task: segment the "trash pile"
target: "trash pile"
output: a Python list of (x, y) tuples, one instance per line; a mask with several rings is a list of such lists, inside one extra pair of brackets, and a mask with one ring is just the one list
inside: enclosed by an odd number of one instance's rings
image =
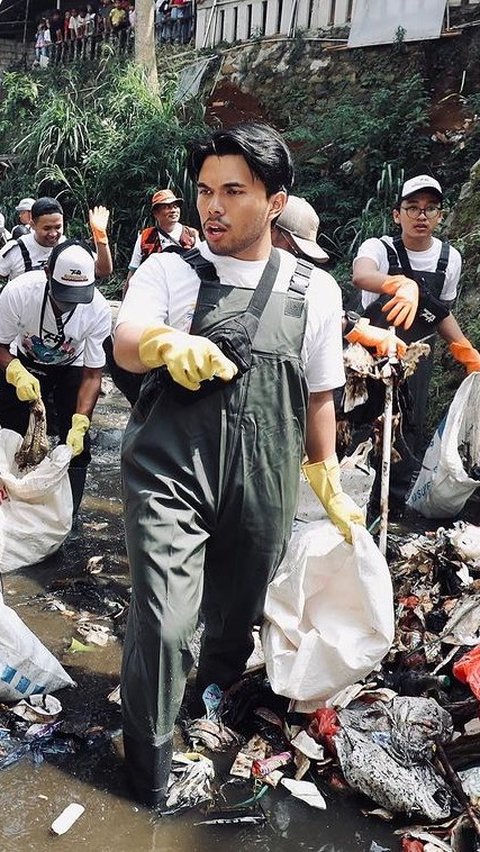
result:
[[(213, 687), (205, 697), (205, 717), (184, 722), (185, 735), (196, 750), (232, 752), (228, 779), (219, 788), (211, 778), (211, 801), (206, 811), (206, 824), (249, 821), (253, 817), (262, 818), (261, 800), (269, 788), (280, 785), (313, 808), (331, 807), (332, 796), (351, 791), (364, 797), (363, 813), (389, 821), (408, 818), (410, 824), (395, 831), (402, 836), (402, 852), (433, 852), (440, 849), (463, 852), (480, 849), (480, 732), (480, 528), (460, 522), (432, 534), (392, 538), (391, 571), (395, 591), (396, 633), (392, 648), (377, 671), (366, 680), (347, 687), (311, 714), (292, 712), (292, 705), (274, 695), (262, 671), (248, 676), (225, 696)], [(218, 796), (241, 780), (251, 786), (250, 798), (218, 811)]]
[[(198, 811), (197, 826), (258, 825), (269, 822), (268, 809), (261, 806), (271, 788), (281, 789), (314, 810), (333, 809), (339, 796), (353, 796), (366, 816), (391, 822), (393, 832), (401, 836), (402, 852), (469, 852), (480, 849), (480, 634), (480, 527), (458, 523), (431, 533), (389, 537), (389, 559), (395, 599), (395, 637), (389, 652), (370, 674), (326, 699), (310, 712), (300, 712), (291, 700), (274, 694), (263, 668), (251, 671), (226, 694), (213, 684), (203, 695), (204, 713), (190, 716), (186, 700), (182, 711), (166, 804), (167, 815), (195, 807)], [(4, 697), (0, 710), (0, 771), (21, 759), (78, 760), (85, 752), (112, 753), (119, 731), (114, 727), (73, 723), (58, 701), (48, 694)], [(86, 567), (86, 576), (54, 582), (50, 592), (38, 599), (44, 607), (57, 611), (72, 627), (72, 643), (65, 653), (82, 652), (114, 640), (129, 604), (125, 593), (110, 578), (98, 576), (102, 561), (93, 556)], [(118, 691), (114, 690), (96, 712), (97, 719), (108, 718), (108, 705), (119, 726)]]

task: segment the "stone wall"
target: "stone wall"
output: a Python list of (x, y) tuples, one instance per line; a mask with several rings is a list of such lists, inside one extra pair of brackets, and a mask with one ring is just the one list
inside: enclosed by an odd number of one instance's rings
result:
[(29, 42), (26, 46), (23, 43), (8, 39), (0, 39), (0, 70), (4, 71), (14, 68), (31, 68), (35, 57), (34, 48)]

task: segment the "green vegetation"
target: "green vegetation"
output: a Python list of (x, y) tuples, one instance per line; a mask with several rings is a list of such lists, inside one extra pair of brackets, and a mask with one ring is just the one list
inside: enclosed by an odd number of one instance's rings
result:
[[(281, 130), (292, 148), (296, 165), (296, 194), (305, 196), (315, 206), (321, 220), (322, 242), (333, 260), (333, 273), (345, 291), (346, 301), (351, 295), (351, 260), (362, 239), (392, 230), (391, 207), (404, 177), (423, 172), (434, 172), (446, 190), (447, 207), (455, 208), (460, 189), (480, 155), (480, 123), (474, 118), (480, 111), (480, 41), (473, 29), (460, 38), (413, 46), (399, 29), (392, 47), (331, 53), (299, 32), (293, 40), (270, 44), (267, 60), (259, 63), (263, 40), (258, 39), (231, 57), (239, 88), (256, 95), (266, 120)], [(0, 150), (13, 158), (13, 166), (2, 180), (2, 210), (11, 223), (15, 201), (24, 196), (43, 194), (58, 195), (66, 211), (69, 234), (85, 236), (88, 207), (101, 203), (110, 207), (112, 245), (117, 276), (108, 292), (116, 294), (138, 229), (149, 220), (149, 195), (160, 186), (172, 185), (185, 196), (185, 220), (196, 223), (192, 189), (183, 171), (187, 142), (205, 131), (203, 106), (215, 87), (220, 58), (210, 65), (203, 92), (185, 105), (176, 102), (176, 87), (181, 68), (195, 58), (191, 49), (165, 48), (158, 54), (160, 93), (153, 96), (133, 63), (122, 63), (107, 51), (97, 63), (78, 63), (56, 70), (3, 74), (0, 108)], [(465, 267), (456, 313), (473, 342), (480, 345), (480, 325), (476, 295), (480, 255), (479, 174), (474, 175), (472, 197), (461, 202), (447, 228), (464, 257)], [(431, 421), (434, 425), (462, 375), (439, 346), (431, 398)], [(469, 126), (459, 132), (459, 140), (436, 138), (431, 128), (440, 126), (457, 98), (461, 99), (463, 115), (473, 117)]]
[[(3, 76), (3, 100), (0, 106), (0, 149), (14, 156), (14, 168), (9, 171), (2, 183), (2, 209), (11, 222), (15, 204), (21, 196), (52, 195), (59, 198), (65, 209), (69, 235), (88, 235), (85, 228), (89, 206), (105, 204), (111, 211), (110, 234), (115, 267), (120, 271), (126, 267), (138, 228), (149, 220), (151, 194), (157, 187), (172, 185), (184, 195), (188, 216), (193, 210), (192, 191), (184, 170), (187, 142), (205, 130), (201, 113), (194, 104), (189, 116), (175, 100), (177, 74), (173, 71), (163, 74), (160, 94), (155, 96), (146, 85), (138, 68), (132, 63), (121, 64), (105, 56), (99, 67), (79, 63), (63, 69), (59, 76), (54, 69), (30, 74), (9, 72)], [(112, 283), (112, 291), (120, 284), (120, 277)]]
[(299, 193), (305, 192), (317, 207), (325, 232), (340, 235), (339, 229), (345, 229), (340, 245), (342, 252), (349, 252), (354, 248), (349, 237), (350, 220), (360, 217), (369, 199), (375, 195), (377, 183), (385, 162), (395, 170), (402, 169), (414, 150), (416, 159), (420, 161), (428, 158), (429, 139), (425, 132), (430, 103), (420, 75), (415, 73), (397, 82), (387, 83), (378, 71), (363, 78), (361, 88), (347, 87), (331, 104), (322, 102), (322, 110), (315, 109), (292, 129), (287, 129), (287, 136), (295, 147), (296, 152)]

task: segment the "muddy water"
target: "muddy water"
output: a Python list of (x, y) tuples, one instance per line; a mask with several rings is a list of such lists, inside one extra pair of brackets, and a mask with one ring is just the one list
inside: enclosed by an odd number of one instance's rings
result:
[[(266, 822), (260, 826), (211, 826), (194, 825), (206, 817), (198, 810), (163, 819), (137, 807), (129, 798), (118, 748), (119, 737), (113, 736), (120, 726), (120, 709), (106, 698), (118, 684), (124, 617), (122, 602), (128, 595), (128, 574), (123, 538), (119, 475), (119, 441), (129, 413), (122, 397), (114, 390), (98, 404), (95, 420), (94, 461), (91, 465), (81, 514), (83, 525), (56, 555), (42, 565), (4, 576), (5, 602), (14, 607), (27, 624), (60, 659), (79, 686), (56, 693), (64, 706), (63, 718), (67, 732), (81, 734), (84, 745), (78, 753), (48, 755), (37, 765), (28, 756), (0, 772), (0, 852), (68, 852), (79, 849), (103, 852), (203, 852), (228, 847), (232, 850), (275, 852), (293, 850), (324, 852), (370, 852), (373, 840), (381, 847), (396, 851), (401, 847), (390, 825), (362, 815), (360, 802), (323, 788), (328, 810), (316, 811), (280, 790), (270, 792), (261, 800)], [(106, 646), (72, 654), (67, 651), (75, 631), (75, 618), (81, 610), (88, 610), (97, 622), (110, 625), (113, 637)], [(84, 805), (85, 813), (63, 838), (49, 835), (49, 825), (71, 801)], [(224, 792), (230, 803), (243, 801), (251, 795), (250, 787), (227, 785)], [(229, 781), (227, 755), (215, 762), (220, 783)], [(100, 574), (88, 575), (86, 566), (91, 556), (103, 556)], [(45, 594), (59, 599), (67, 607), (67, 613), (46, 608)]]

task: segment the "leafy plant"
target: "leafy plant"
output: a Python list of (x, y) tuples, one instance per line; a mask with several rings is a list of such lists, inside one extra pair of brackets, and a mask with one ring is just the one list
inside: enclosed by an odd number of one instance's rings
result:
[(59, 198), (64, 208), (70, 233), (83, 231), (90, 206), (103, 203), (111, 210), (110, 231), (115, 268), (126, 267), (138, 229), (150, 219), (150, 195), (160, 187), (172, 186), (183, 194), (187, 221), (194, 215), (193, 192), (184, 169), (187, 142), (205, 130), (202, 113), (194, 104), (189, 114), (186, 105), (176, 103), (177, 75), (174, 58), (163, 75), (159, 94), (153, 94), (136, 65), (104, 55), (100, 60), (101, 71), (93, 64), (77, 63), (65, 68), (59, 76), (54, 68), (30, 75), (5, 74), (3, 96), (0, 106), (0, 145), (4, 151), (13, 151), (16, 166), (3, 180), (2, 209), (9, 216), (20, 195), (51, 195)]

